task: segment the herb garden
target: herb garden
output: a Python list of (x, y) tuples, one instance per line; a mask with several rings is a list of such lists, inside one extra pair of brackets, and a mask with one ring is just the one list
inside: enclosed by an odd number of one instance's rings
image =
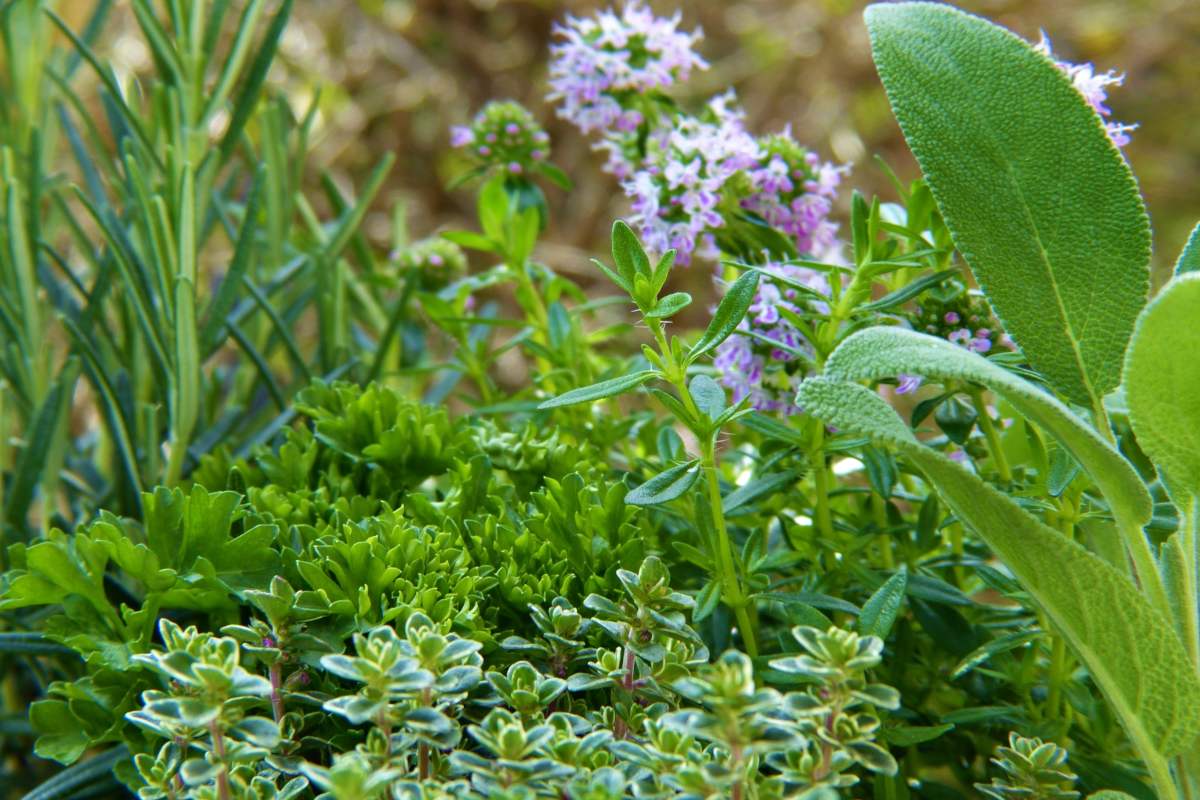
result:
[[(562, 15), (544, 43), (543, 105), (494, 99), (442, 134), (475, 222), (418, 230), (380, 193), (395, 157), (382, 151), (354, 183), (306, 179), (320, 108), (277, 89), (271, 69), (297, 10), (291, 0), (130, 0), (125, 4), (5, 0), (0, 80), (0, 795), (7, 798), (386, 799), (852, 798), (1200, 800), (1200, 227), (1152, 291), (1150, 219), (1124, 149), (1140, 133), (1107, 106), (1121, 78), (946, 4), (903, 2), (870, 5), (859, 29), (920, 175), (903, 181), (883, 158), (848, 166), (808, 144), (801, 129), (759, 130), (730, 89), (699, 103), (681, 89), (708, 72), (704, 38), (687, 17), (638, 2)], [(576, 186), (590, 182), (624, 197), (608, 250), (564, 264), (546, 232)], [(112, 16), (129, 13), (126, 45), (146, 51), (148, 68), (133, 74), (110, 62)], [(557, 117), (597, 154), (589, 163), (560, 163), (544, 123)], [(857, 173), (887, 175), (886, 193), (854, 191)], [(392, 220), (390, 240), (364, 223), (381, 212)]]

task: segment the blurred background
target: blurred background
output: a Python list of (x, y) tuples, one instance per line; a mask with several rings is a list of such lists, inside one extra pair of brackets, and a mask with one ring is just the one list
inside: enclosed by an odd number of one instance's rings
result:
[[(617, 184), (598, 170), (602, 159), (575, 130), (557, 120), (544, 98), (547, 54), (554, 22), (569, 13), (584, 15), (609, 4), (592, 0), (298, 0), (272, 80), (289, 94), (299, 114), (320, 91), (312, 181), (326, 168), (347, 186), (359, 184), (383, 151), (394, 151), (399, 159), (367, 229), (383, 246), (389, 238), (388, 209), (403, 203), (413, 237), (467, 224), (472, 208), (472, 192), (444, 188), (463, 169), (448, 144), (449, 125), (466, 122), (489, 98), (512, 98), (524, 102), (551, 131), (554, 161), (576, 180), (572, 193), (547, 187), (553, 220), (542, 258), (564, 273), (590, 273), (587, 256), (605, 251), (610, 221), (628, 210)], [(873, 70), (859, 0), (654, 0), (650, 4), (662, 15), (681, 11), (684, 31), (700, 26), (706, 35), (698, 49), (712, 64), (686, 87), (696, 101), (733, 86), (738, 92), (753, 132), (769, 132), (790, 123), (799, 139), (826, 157), (856, 165), (848, 185), (889, 195), (889, 186), (872, 158), (879, 153), (906, 179), (917, 174)], [(1125, 85), (1110, 90), (1113, 119), (1140, 124), (1126, 153), (1142, 183), (1155, 225), (1155, 262), (1160, 282), (1200, 214), (1200, 24), (1200, 0), (962, 0), (960, 6), (998, 21), (1034, 41), (1044, 29), (1060, 57), (1126, 73)], [(140, 72), (151, 57), (133, 35), (109, 37), (115, 59)]]

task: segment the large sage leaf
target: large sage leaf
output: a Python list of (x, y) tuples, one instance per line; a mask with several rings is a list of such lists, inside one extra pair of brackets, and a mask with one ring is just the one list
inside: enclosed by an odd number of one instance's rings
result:
[(1152, 499), (1136, 471), (1113, 446), (1065, 405), (1038, 387), (981, 356), (940, 338), (896, 327), (875, 327), (852, 334), (836, 349), (827, 362), (826, 373), (828, 377), (845, 380), (875, 380), (902, 374), (916, 374), (939, 380), (956, 380), (982, 384), (1008, 401), (1017, 411), (1049, 432), (1069, 451), (1092, 478), (1117, 513), (1128, 517), (1141, 536), (1140, 527), (1151, 518), (1153, 507)]
[(1200, 271), (1200, 222), (1193, 229), (1185, 246), (1175, 264), (1174, 271), (1177, 276), (1186, 273)]
[(1127, 358), (1125, 387), (1132, 425), (1140, 446), (1161, 470), (1174, 493), (1200, 494), (1200, 358), (1200, 274), (1184, 274), (1172, 280), (1146, 309), (1139, 319)]
[(1192, 743), (1200, 731), (1200, 682), (1170, 621), (1147, 601), (1130, 579), (1074, 541), (1032, 517), (1009, 498), (948, 458), (918, 442), (906, 424), (879, 396), (861, 385), (815, 378), (802, 384), (798, 399), (808, 412), (841, 430), (870, 437), (875, 443), (892, 447), (925, 475), (955, 514), (989, 545), (1026, 589), (1073, 648), (1119, 716), (1143, 759), (1157, 766)]
[(1023, 40), (986, 20), (934, 3), (891, 3), (869, 6), (866, 15), (875, 63), (900, 126), (925, 175), (954, 240), (1006, 328), (1035, 367), (1067, 398), (1091, 408), (1119, 384), (1124, 351), (1149, 288), (1150, 231), (1145, 209), (1129, 167), (1107, 137), (1099, 118), (1060, 70)]

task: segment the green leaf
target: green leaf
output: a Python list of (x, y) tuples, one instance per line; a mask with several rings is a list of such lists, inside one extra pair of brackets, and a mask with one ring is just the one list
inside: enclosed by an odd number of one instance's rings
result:
[(101, 787), (110, 779), (116, 766), (131, 757), (127, 746), (122, 744), (79, 763), (55, 775), (25, 795), (22, 800), (57, 800), (70, 797), (86, 790)]
[(1059, 68), (1018, 37), (988, 21), (937, 3), (883, 3), (870, 6), (865, 13), (875, 62), (895, 114), (956, 243), (1005, 326), (1031, 362), (1063, 395), (1090, 408), (1120, 383), (1122, 356), (1149, 288), (1150, 229), (1144, 206), (1127, 163), (1109, 140), (1099, 118)]
[(640, 275), (647, 278), (651, 277), (649, 260), (640, 242), (630, 227), (623, 220), (617, 220), (613, 225), (611, 237), (612, 256), (618, 272), (627, 283), (633, 285), (635, 275)]
[(951, 678), (956, 680), (996, 655), (1019, 648), (1045, 635), (1041, 630), (1016, 630), (993, 639), (980, 646), (964, 657), (951, 673)]
[(943, 282), (948, 278), (959, 273), (958, 269), (952, 268), (926, 275), (913, 281), (875, 301), (859, 306), (855, 311), (862, 312), (874, 312), (885, 311), (899, 306), (914, 298), (926, 290)]
[(645, 370), (572, 390), (563, 394), (547, 400), (538, 405), (538, 409), (543, 410), (593, 401), (625, 393), (656, 377), (658, 373), (653, 370)]
[(470, 231), (460, 231), (459, 230), (442, 232), (441, 237), (465, 248), (479, 250), (485, 252), (498, 252), (498, 247), (494, 241), (481, 234)]
[(947, 723), (936, 726), (907, 726), (885, 727), (881, 728), (879, 733), (881, 739), (891, 745), (899, 747), (906, 747), (930, 741), (939, 737), (954, 728), (953, 724)]
[(698, 623), (712, 614), (719, 604), (721, 593), (720, 580), (709, 580), (696, 597), (696, 604), (692, 615), (693, 621)]
[(233, 257), (221, 280), (217, 293), (209, 303), (205, 316), (205, 322), (199, 338), (202, 353), (206, 359), (216, 350), (221, 341), (221, 333), (227, 322), (227, 318), (242, 284), (242, 277), (246, 274), (252, 258), (255, 235), (259, 228), (258, 210), (264, 174), (261, 169), (255, 176), (250, 188), (244, 211), (241, 230), (236, 243)]
[(1200, 731), (1200, 682), (1169, 620), (1151, 605), (1130, 579), (1065, 535), (1031, 517), (1020, 506), (964, 468), (917, 441), (908, 427), (881, 397), (861, 385), (814, 378), (802, 384), (798, 398), (809, 413), (842, 430), (862, 434), (897, 451), (925, 475), (959, 519), (983, 539), (1012, 572), (1075, 651), (1117, 713), (1144, 760), (1158, 765), (1192, 743)]
[(1022, 415), (1045, 429), (1076, 458), (1115, 508), (1125, 510), (1136, 527), (1148, 521), (1152, 513), (1152, 499), (1136, 471), (1116, 449), (1061, 402), (1032, 384), (983, 357), (937, 337), (893, 327), (875, 327), (852, 334), (831, 355), (826, 366), (826, 376), (841, 380), (876, 380), (901, 374), (916, 374), (942, 381), (964, 381), (981, 384), (1002, 397)]
[(219, 163), (224, 163), (233, 153), (240, 142), (243, 131), (258, 106), (263, 86), (289, 19), (294, 0), (285, 0), (280, 5), (266, 32), (257, 45), (255, 57), (248, 70), (233, 105), (233, 109), (228, 127), (222, 137), (219, 149)]
[(740, 511), (746, 506), (761, 497), (769, 495), (795, 482), (802, 474), (802, 470), (788, 470), (783, 472), (773, 473), (754, 479), (725, 496), (722, 500), (722, 512), (728, 516)]
[(47, 639), (44, 634), (36, 632), (5, 632), (0, 634), (0, 653), (4, 653), (47, 656), (48, 655), (74, 655), (75, 651)]
[(726, 397), (724, 389), (714, 380), (706, 375), (695, 375), (689, 385), (689, 391), (698, 409), (711, 420), (716, 420), (721, 414), (725, 408)]
[(644, 317), (658, 319), (669, 318), (691, 304), (692, 300), (691, 295), (685, 292), (676, 292), (661, 298), (652, 310), (645, 313)]
[(780, 592), (770, 591), (756, 594), (755, 597), (768, 601), (781, 603), (786, 606), (805, 606), (816, 609), (822, 609), (830, 611), (838, 611), (857, 616), (861, 611), (858, 607), (847, 601), (823, 593), (806, 591), (794, 592)]
[(1200, 271), (1200, 222), (1193, 229), (1184, 248), (1175, 264), (1174, 275), (1180, 275), (1190, 272)]
[(90, 736), (71, 711), (68, 703), (62, 700), (38, 700), (30, 705), (29, 712), (31, 724), (40, 733), (35, 746), (35, 752), (43, 758), (52, 759), (64, 764), (71, 764), (79, 758), (90, 744)]
[(742, 274), (736, 279), (720, 302), (712, 320), (702, 336), (690, 350), (688, 356), (688, 363), (693, 363), (702, 355), (715, 348), (725, 340), (740, 324), (754, 298), (758, 282), (758, 272), (750, 271)]
[(625, 497), (625, 504), (641, 506), (664, 504), (680, 497), (694, 485), (700, 474), (697, 461), (693, 460), (668, 469), (628, 492)]
[(670, 249), (663, 253), (654, 269), (651, 284), (653, 286), (655, 293), (659, 292), (665, 284), (675, 263), (676, 253), (675, 249)]
[(79, 372), (78, 361), (68, 363), (43, 399), (26, 434), (26, 443), (17, 460), (11, 483), (5, 494), (4, 519), (13, 526), (22, 527), (40, 481), (44, 492), (54, 491), (57, 487), (49, 484), (50, 475), (45, 474), (44, 466), (57, 461), (61, 465), (61, 459), (55, 459), (55, 451), (61, 448), (61, 441), (66, 436), (70, 409)]
[(858, 632), (863, 635), (870, 635), (885, 639), (893, 626), (902, 606), (908, 582), (908, 572), (902, 569), (887, 580), (864, 604), (858, 620)]
[(1200, 494), (1200, 361), (1196, 358), (1200, 349), (1200, 274), (1188, 274), (1173, 279), (1147, 307), (1139, 319), (1126, 362), (1125, 390), (1132, 425), (1139, 445), (1164, 474), (1165, 481), (1175, 494)]

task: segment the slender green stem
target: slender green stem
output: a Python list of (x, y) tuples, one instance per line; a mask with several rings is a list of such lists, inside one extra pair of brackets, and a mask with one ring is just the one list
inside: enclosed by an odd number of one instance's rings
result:
[(1195, 800), (1195, 793), (1193, 789), (1193, 782), (1200, 778), (1200, 773), (1193, 768), (1189, 754), (1185, 753), (1176, 757), (1175, 761), (1176, 777), (1176, 782), (1183, 800)]
[[(1065, 638), (1060, 632), (1052, 630), (1043, 622), (1043, 626), (1052, 636), (1050, 669), (1049, 674), (1049, 691), (1047, 701), (1047, 709), (1051, 719), (1066, 721), (1066, 710), (1063, 694), (1063, 687), (1068, 680), (1069, 660)], [(1077, 512), (1072, 499), (1064, 497), (1060, 504), (1057, 520), (1060, 531), (1069, 538), (1074, 538), (1075, 517)]]
[[(518, 284), (518, 302), (523, 295), (527, 301), (520, 303), (528, 318), (532, 316), (535, 332), (535, 341), (549, 349), (550, 341), (548, 312), (541, 295), (529, 274), (528, 263), (508, 260), (507, 265), (509, 270), (514, 276)], [(550, 375), (553, 365), (539, 354), (535, 360), (542, 375)]]
[(1007, 484), (1013, 480), (1013, 475), (997, 430), (982, 396), (982, 390), (974, 389), (970, 393), (980, 427), (984, 434), (988, 444), (989, 452), (1001, 481)]
[(1115, 439), (1110, 421), (1108, 415), (1101, 398), (1096, 398), (1092, 410), (1093, 425), (1102, 436), (1111, 444), (1115, 444)]
[(882, 565), (886, 570), (893, 570), (895, 566), (892, 537), (887, 530), (888, 526), (886, 500), (877, 494), (872, 494), (871, 501), (875, 524), (879, 531), (877, 541), (879, 546)]
[(818, 420), (813, 420), (812, 446), (809, 457), (813, 467), (814, 488), (815, 492), (813, 528), (817, 538), (821, 541), (828, 543), (833, 540), (833, 528), (829, 494), (829, 474), (823, 450), (825, 435), (824, 424)]
[(1049, 676), (1049, 688), (1046, 705), (1049, 716), (1053, 719), (1062, 719), (1063, 701), (1062, 692), (1066, 677), (1067, 654), (1065, 640), (1061, 635), (1055, 632), (1051, 632), (1052, 637)]
[[(747, 650), (752, 658), (757, 656), (757, 632), (749, 599), (745, 595), (736, 569), (732, 547), (724, 517), (715, 452), (715, 432), (692, 429), (701, 441), (701, 465), (705, 475), (711, 516), (717, 539), (716, 545), (720, 579), (724, 587), (723, 595), (727, 605), (733, 609)], [(669, 382), (676, 388), (685, 409), (694, 420), (700, 420), (702, 416), (689, 391), (686, 378), (686, 368), (676, 361), (659, 320), (648, 318), (647, 322), (658, 347)]]
[(186, 439), (182, 439), (174, 436), (170, 445), (170, 451), (163, 483), (170, 488), (177, 485), (182, 477), (183, 465), (186, 457), (187, 447)]
[(1200, 611), (1197, 594), (1200, 589), (1200, 579), (1197, 549), (1197, 498), (1193, 494), (1183, 510), (1184, 516), (1181, 532), (1185, 563), (1184, 572), (1185, 589), (1181, 611), (1185, 642), (1193, 662), (1193, 668), (1200, 671)]
[(540, 294), (537, 290), (529, 272), (527, 263), (510, 261), (507, 265), (516, 278), (521, 289), (528, 298), (529, 307), (540, 333), (546, 334), (549, 326), (547, 309)]
[[(1148, 751), (1143, 748), (1139, 749), (1155, 789), (1155, 796), (1160, 800), (1183, 800), (1178, 785), (1173, 778), (1168, 761), (1155, 751)], [(1181, 776), (1180, 785), (1186, 780), (1186, 776)]]
[(1113, 514), (1118, 527), (1122, 534), (1134, 566), (1138, 583), (1151, 601), (1168, 620), (1174, 617), (1158, 565), (1157, 559), (1146, 536), (1141, 523), (1121, 503), (1115, 503), (1112, 508)]
[(713, 446), (710, 441), (704, 447), (702, 457), (714, 527), (717, 534), (717, 547), (728, 604), (732, 607), (742, 632), (743, 641), (750, 656), (754, 659), (758, 655), (756, 627), (749, 612), (748, 599), (744, 596), (733, 559), (732, 548), (724, 518), (717, 470)]

